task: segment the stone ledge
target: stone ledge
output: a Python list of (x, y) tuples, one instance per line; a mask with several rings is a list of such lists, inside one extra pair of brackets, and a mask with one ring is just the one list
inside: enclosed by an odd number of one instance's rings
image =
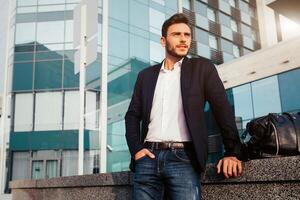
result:
[[(300, 156), (294, 156), (290, 157), (283, 157), (254, 160), (244, 163), (244, 172), (242, 176), (237, 178), (225, 179), (223, 175), (217, 175), (215, 165), (208, 165), (206, 171), (201, 178), (202, 186), (202, 199), (207, 200), (228, 199), (232, 200), (249, 199), (289, 199), (293, 200), (300, 199)], [(109, 200), (113, 199), (116, 200), (131, 199), (132, 185), (132, 172), (120, 172), (118, 173), (112, 173), (76, 176), (54, 178), (45, 180), (21, 180), (9, 182), (12, 190), (12, 200), (33, 200), (37, 199), (46, 200), (90, 200), (94, 199)]]

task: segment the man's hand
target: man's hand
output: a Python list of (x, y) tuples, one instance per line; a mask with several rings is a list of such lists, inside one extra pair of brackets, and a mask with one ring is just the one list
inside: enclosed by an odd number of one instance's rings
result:
[(148, 149), (145, 148), (139, 151), (135, 154), (135, 158), (133, 159), (137, 160), (145, 156), (147, 156), (151, 158), (155, 158), (155, 155), (151, 153)]
[(224, 176), (227, 178), (240, 176), (242, 173), (242, 162), (235, 157), (225, 157), (219, 161), (217, 167), (217, 172), (218, 174), (221, 172), (221, 168), (222, 169)]

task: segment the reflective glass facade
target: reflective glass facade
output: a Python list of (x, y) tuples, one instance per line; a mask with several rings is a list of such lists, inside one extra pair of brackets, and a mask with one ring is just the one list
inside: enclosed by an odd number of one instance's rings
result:
[[(14, 41), (14, 53), (11, 71), (11, 106), (10, 147), (8, 156), (11, 160), (7, 177), (11, 180), (22, 179), (36, 179), (76, 175), (78, 168), (78, 141), (79, 119), (79, 74), (74, 72), (75, 52), (73, 45), (73, 30), (74, 26), (73, 11), (80, 0), (18, 0), (16, 8), (15, 34)], [(160, 46), (161, 26), (165, 19), (178, 12), (178, 2), (174, 0), (109, 0), (108, 21), (108, 27), (102, 27), (102, 1), (98, 0), (98, 17), (97, 60), (86, 67), (85, 99), (84, 154), (84, 174), (98, 173), (101, 160), (99, 149), (99, 129), (101, 129), (99, 113), (102, 50), (101, 35), (104, 28), (108, 33), (108, 56), (107, 67), (108, 85), (107, 130), (107, 172), (127, 171), (130, 157), (125, 139), (125, 129), (124, 116), (129, 104), (138, 72), (150, 65), (161, 62), (164, 57), (164, 49)], [(193, 34), (193, 44), (189, 56), (203, 56), (218, 64), (226, 62), (255, 50), (259, 47), (259, 39), (251, 36), (258, 31), (255, 24), (255, 6), (245, 1), (239, 0), (233, 1), (225, 0), (213, 1), (187, 0), (182, 0), (183, 12), (190, 16)], [(276, 112), (299, 109), (298, 100), (292, 101), (288, 98), (290, 94), (286, 88), (289, 81), (293, 82), (299, 71), (296, 70), (227, 90), (228, 96), (240, 124), (243, 128), (246, 122), (255, 117), (271, 112)], [(213, 144), (218, 142), (219, 132), (209, 108), (208, 103), (205, 108), (210, 137), (210, 163), (222, 154), (222, 149)], [(287, 88), (292, 92), (300, 89), (300, 85), (295, 85), (295, 88)], [(269, 95), (268, 99), (263, 98), (267, 89)], [(273, 103), (265, 105), (267, 101)]]

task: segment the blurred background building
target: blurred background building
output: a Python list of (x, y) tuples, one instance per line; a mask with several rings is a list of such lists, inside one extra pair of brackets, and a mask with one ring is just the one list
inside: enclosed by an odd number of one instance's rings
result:
[[(300, 110), (300, 60), (297, 54), (300, 50), (299, 0), (286, 1), (254, 0), (99, 0), (94, 2), (97, 7), (96, 21), (97, 39), (90, 42), (95, 48), (97, 59), (87, 65), (85, 75), (84, 128), (84, 146), (83, 174), (99, 173), (104, 163), (107, 172), (128, 171), (130, 156), (125, 139), (124, 116), (129, 104), (138, 72), (148, 66), (162, 61), (164, 57), (164, 49), (160, 46), (161, 26), (165, 19), (178, 12), (184, 12), (190, 19), (193, 35), (193, 39), (189, 56), (194, 57), (201, 56), (211, 59), (216, 65), (235, 114), (237, 125), (241, 134), (247, 124), (252, 119), (273, 112), (296, 112)], [(81, 0), (0, 0), (1, 19), (0, 26), (1, 33), (0, 42), (1, 51), (0, 60), (0, 83), (2, 115), (0, 134), (1, 154), (1, 193), (9, 193), (8, 184), (9, 180), (28, 179), (41, 179), (78, 174), (78, 157), (80, 113), (79, 77), (76, 50), (73, 43), (76, 39), (74, 10)], [(199, 104), (199, 109), (205, 110), (209, 135), (209, 162), (215, 162), (222, 154), (220, 133), (207, 103), (203, 108)], [(101, 82), (104, 67), (107, 72), (107, 107), (101, 108)], [(101, 149), (99, 134), (107, 135), (106, 147)], [(101, 113), (103, 109), (107, 115), (107, 120), (101, 121)], [(107, 45), (102, 39), (104, 34), (108, 35)], [(107, 158), (102, 159), (100, 150), (106, 154)], [(107, 12), (108, 25), (103, 24)], [(108, 3), (108, 10), (104, 10), (103, 3)], [(108, 50), (108, 55), (103, 54), (103, 50)]]

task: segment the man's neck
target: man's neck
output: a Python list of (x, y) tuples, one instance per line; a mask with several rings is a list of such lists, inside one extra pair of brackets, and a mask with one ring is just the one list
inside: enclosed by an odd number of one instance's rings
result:
[(181, 60), (183, 58), (181, 57), (176, 57), (168, 55), (169, 56), (166, 56), (164, 63), (164, 65), (165, 69), (169, 70), (173, 70), (175, 63)]

